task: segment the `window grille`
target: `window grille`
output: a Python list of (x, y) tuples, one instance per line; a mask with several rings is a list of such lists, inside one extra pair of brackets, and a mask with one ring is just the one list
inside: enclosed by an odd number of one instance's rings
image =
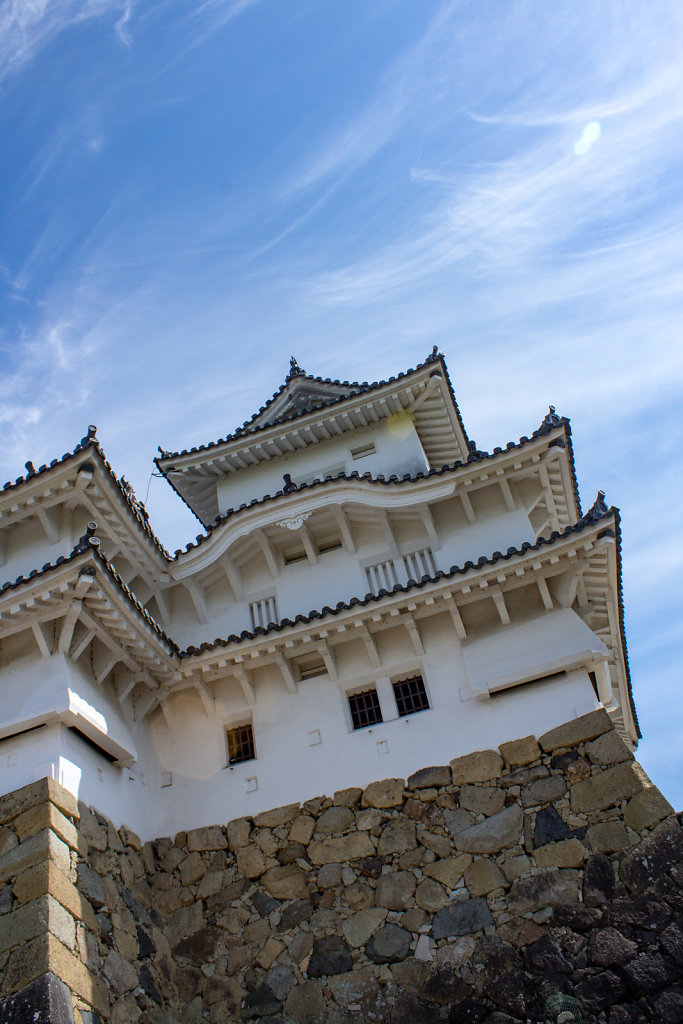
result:
[(367, 566), (365, 570), (368, 584), (371, 592), (377, 594), (380, 589), (391, 590), (398, 582), (395, 566), (393, 560), (388, 560)]
[(399, 716), (403, 717), (430, 708), (423, 680), (420, 675), (409, 679), (392, 683)]
[(351, 450), (350, 454), (353, 460), (356, 460), (375, 454), (376, 452), (375, 444), (371, 442)]
[(432, 551), (428, 546), (404, 556), (403, 561), (408, 578), (418, 581), (425, 575), (433, 576), (436, 571), (436, 566), (434, 556)]
[(383, 721), (382, 713), (376, 689), (372, 689), (352, 694), (348, 697), (354, 731)]
[(304, 681), (327, 673), (327, 668), (324, 660), (321, 655), (315, 653), (301, 656), (296, 662), (298, 669), (300, 681)]
[(263, 627), (267, 627), (269, 623), (276, 623), (278, 620), (275, 595), (273, 595), (256, 601), (250, 602), (249, 606), (252, 628)]
[(251, 723), (239, 727), (227, 730), (226, 734), (228, 749), (228, 764), (232, 765), (255, 759), (255, 749), (253, 731)]

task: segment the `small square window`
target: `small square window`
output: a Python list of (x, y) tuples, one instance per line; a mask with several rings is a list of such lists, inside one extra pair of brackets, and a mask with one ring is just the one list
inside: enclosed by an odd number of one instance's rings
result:
[(372, 689), (352, 694), (348, 697), (354, 731), (383, 721), (382, 713), (376, 689)]
[(420, 675), (406, 680), (395, 682), (393, 688), (399, 716), (403, 717), (430, 708), (423, 680)]
[(228, 749), (228, 764), (232, 765), (255, 759), (255, 748), (252, 724), (248, 724), (227, 730), (226, 734)]

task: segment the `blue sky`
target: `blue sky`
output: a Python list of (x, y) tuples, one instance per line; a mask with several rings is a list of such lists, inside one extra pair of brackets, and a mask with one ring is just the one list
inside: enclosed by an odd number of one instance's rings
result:
[(468, 432), (485, 449), (533, 431), (551, 403), (572, 419), (581, 494), (587, 507), (600, 486), (622, 511), (627, 634), (641, 729), (640, 761), (678, 809), (683, 808), (683, 700), (681, 696), (681, 592), (683, 220), (683, 13), (678, 0), (647, 4), (639, 0), (514, 0), (324, 0), (6, 0), (0, 11), (0, 303), (0, 439), (5, 480), (74, 446), (92, 421), (117, 472), (126, 474), (148, 504), (155, 527), (171, 550), (194, 536), (197, 527), (162, 480), (149, 478), (156, 446), (179, 448), (221, 437), (249, 417), (282, 382), (292, 353), (307, 371), (335, 378), (379, 379), (420, 362), (435, 343), (445, 353)]

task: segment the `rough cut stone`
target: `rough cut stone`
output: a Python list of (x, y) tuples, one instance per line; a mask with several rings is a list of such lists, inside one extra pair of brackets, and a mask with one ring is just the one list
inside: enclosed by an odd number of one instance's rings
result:
[(404, 910), (409, 907), (417, 884), (415, 876), (409, 872), (400, 871), (380, 876), (378, 880), (375, 895), (375, 901), (378, 906), (393, 910)]
[(521, 796), (522, 804), (525, 807), (551, 803), (561, 798), (566, 792), (566, 783), (563, 777), (559, 775), (555, 775), (538, 780), (523, 788)]
[(555, 907), (578, 902), (578, 874), (575, 870), (551, 868), (539, 874), (518, 879), (513, 883), (508, 900), (508, 909), (513, 913), (522, 914), (548, 907)]
[(554, 807), (544, 807), (537, 813), (533, 838), (535, 847), (539, 847), (552, 842), (556, 842), (570, 837), (571, 833), (569, 828)]
[(414, 790), (434, 787), (439, 788), (450, 785), (452, 778), (451, 771), (449, 766), (437, 766), (424, 768), (412, 774), (407, 781), (406, 788), (410, 790)]
[(323, 1024), (327, 1016), (326, 1004), (320, 981), (308, 981), (292, 989), (285, 1003), (285, 1012), (288, 1018), (298, 1024)]
[(463, 785), (460, 791), (459, 798), (461, 807), (475, 813), (482, 813), (488, 816), (499, 812), (505, 805), (505, 796), (503, 791), (496, 787), (480, 785)]
[(54, 1024), (73, 1024), (74, 1019), (71, 994), (65, 983), (51, 973), (44, 973), (11, 997), (0, 1002), (0, 1024)]
[(275, 828), (289, 822), (299, 815), (300, 807), (299, 803), (294, 803), (260, 813), (254, 816), (254, 826), (257, 828)]
[(623, 824), (616, 821), (598, 823), (587, 830), (587, 834), (591, 849), (595, 853), (610, 853), (627, 848), (629, 844), (628, 834)]
[(523, 814), (519, 805), (514, 804), (481, 822), (470, 827), (456, 834), (454, 838), (454, 843), (457, 849), (474, 853), (496, 853), (508, 846), (518, 843), (523, 821)]
[(363, 791), (361, 807), (386, 808), (398, 806), (403, 803), (404, 780), (393, 778), (372, 783)]
[(586, 862), (584, 873), (583, 892), (584, 903), (588, 906), (600, 906), (610, 901), (613, 895), (615, 884), (613, 867), (609, 858), (604, 855), (591, 855)]
[(317, 821), (316, 826), (316, 833), (331, 834), (345, 831), (354, 821), (354, 814), (348, 807), (340, 805), (334, 805), (322, 814)]
[(433, 920), (432, 931), (435, 940), (469, 934), (485, 928), (493, 924), (493, 919), (485, 899), (481, 898), (472, 898), (451, 904), (438, 911)]
[(563, 747), (575, 747), (582, 743), (592, 740), (613, 729), (612, 721), (604, 709), (599, 709), (557, 727), (543, 734), (538, 740), (540, 746), (544, 752), (548, 753)]
[(267, 870), (262, 877), (262, 883), (273, 896), (281, 900), (298, 899), (304, 897), (309, 893), (304, 872), (297, 865), (291, 864), (284, 866), (274, 867)]
[(342, 922), (342, 930), (349, 945), (354, 948), (362, 947), (385, 919), (387, 914), (386, 908), (368, 908), (355, 913)]
[(129, 963), (115, 950), (111, 950), (108, 954), (103, 965), (102, 972), (114, 992), (118, 995), (122, 995), (134, 989), (138, 983), (138, 975), (134, 967)]
[(541, 752), (535, 737), (531, 735), (524, 738), (501, 744), (498, 749), (507, 764), (511, 767), (518, 767), (530, 764), (541, 756)]
[(600, 967), (620, 967), (632, 960), (638, 952), (638, 945), (613, 928), (605, 928), (595, 932), (590, 939), (587, 950), (588, 959), (590, 963)]
[(199, 965), (215, 958), (216, 953), (221, 937), (221, 930), (213, 926), (207, 926), (200, 929), (184, 939), (174, 947), (173, 952), (176, 957), (187, 960), (195, 964)]
[(264, 1018), (272, 1014), (278, 1013), (282, 1005), (268, 985), (263, 984), (247, 994), (243, 1001), (242, 1012), (242, 1019), (247, 1020), (259, 1018)]
[(465, 870), (464, 877), (465, 884), (471, 896), (479, 896), (484, 895), (500, 887), (507, 886), (506, 879), (498, 867), (493, 861), (486, 859), (477, 859)]
[(320, 865), (344, 862), (375, 855), (375, 847), (370, 836), (367, 832), (354, 832), (342, 837), (323, 840), (313, 840), (308, 847), (308, 856), (313, 864)]
[(327, 983), (336, 1001), (340, 1006), (345, 1007), (356, 1005), (370, 998), (377, 993), (379, 987), (376, 977), (374, 968), (369, 966), (341, 975), (330, 977)]
[(362, 796), (363, 790), (358, 787), (351, 787), (335, 792), (333, 799), (333, 804), (353, 808), (359, 804)]
[(433, 913), (445, 906), (448, 901), (447, 893), (443, 886), (438, 882), (430, 878), (427, 878), (419, 883), (415, 892), (415, 901), (417, 906), (429, 913)]
[(291, 843), (300, 843), (306, 846), (310, 841), (317, 823), (314, 818), (308, 815), (300, 815), (295, 818), (290, 827), (288, 838)]
[(625, 823), (639, 833), (645, 828), (649, 828), (664, 818), (673, 814), (673, 808), (655, 786), (644, 788), (641, 792), (635, 794), (627, 804), (624, 814)]
[(625, 983), (619, 975), (612, 971), (607, 970), (597, 975), (592, 976), (581, 982), (576, 986), (574, 994), (589, 1013), (596, 1014), (617, 1002), (624, 994), (626, 990)]
[(574, 812), (586, 812), (606, 808), (632, 796), (644, 788), (644, 782), (642, 774), (633, 763), (623, 763), (607, 769), (585, 780), (577, 782), (571, 789), (571, 807)]
[(247, 878), (252, 879), (258, 878), (265, 872), (266, 868), (265, 860), (261, 851), (257, 847), (253, 846), (242, 847), (238, 849), (236, 854), (238, 871)]
[(394, 924), (388, 924), (378, 930), (366, 946), (366, 954), (374, 963), (384, 964), (393, 963), (403, 960), (408, 956), (412, 939), (411, 933)]
[(213, 851), (226, 849), (228, 844), (221, 828), (217, 826), (210, 826), (192, 830), (187, 833), (187, 847), (189, 851)]
[(241, 847), (248, 845), (252, 826), (250, 821), (246, 818), (238, 818), (229, 822), (227, 826), (227, 836), (230, 848), (234, 853)]
[(536, 942), (546, 934), (544, 929), (533, 921), (523, 918), (514, 918), (499, 925), (497, 929), (497, 933), (500, 938), (519, 947), (523, 947)]
[(447, 809), (443, 810), (443, 816), (445, 824), (452, 836), (454, 836), (468, 828), (474, 823), (475, 819), (473, 813), (460, 808), (455, 810)]
[(378, 843), (377, 850), (378, 855), (401, 853), (415, 848), (417, 844), (416, 837), (416, 827), (413, 821), (398, 817), (389, 821), (382, 830)]
[(585, 848), (579, 840), (572, 838), (545, 845), (535, 851), (534, 858), (538, 867), (578, 868), (582, 866), (587, 855)]
[(620, 875), (622, 879), (631, 890), (638, 893), (645, 891), (652, 882), (683, 860), (683, 829), (675, 816), (660, 825), (623, 859), (620, 866)]
[(462, 877), (465, 871), (471, 862), (472, 858), (469, 854), (460, 854), (460, 855), (436, 861), (430, 864), (424, 865), (423, 870), (424, 874), (436, 880), (444, 885), (449, 889), (454, 889)]
[(607, 766), (626, 761), (633, 760), (633, 755), (617, 732), (613, 730), (604, 734), (595, 740), (586, 744), (586, 754), (592, 763)]
[(340, 936), (324, 936), (315, 939), (308, 970), (309, 977), (314, 978), (340, 974), (351, 970), (353, 961), (348, 945)]
[(642, 996), (654, 990), (660, 989), (674, 981), (679, 977), (679, 972), (676, 966), (658, 952), (644, 952), (623, 967), (623, 971), (627, 979), (629, 987), (636, 997)]
[(503, 768), (503, 759), (496, 750), (484, 750), (474, 752), (454, 759), (450, 762), (453, 784), (459, 786), (468, 783), (486, 782), (499, 777)]

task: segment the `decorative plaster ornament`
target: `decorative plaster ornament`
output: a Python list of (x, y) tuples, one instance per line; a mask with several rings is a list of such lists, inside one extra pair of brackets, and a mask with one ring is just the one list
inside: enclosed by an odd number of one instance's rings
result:
[(310, 516), (312, 512), (304, 512), (295, 516), (276, 521), (274, 525), (294, 531), (300, 529), (303, 524)]

